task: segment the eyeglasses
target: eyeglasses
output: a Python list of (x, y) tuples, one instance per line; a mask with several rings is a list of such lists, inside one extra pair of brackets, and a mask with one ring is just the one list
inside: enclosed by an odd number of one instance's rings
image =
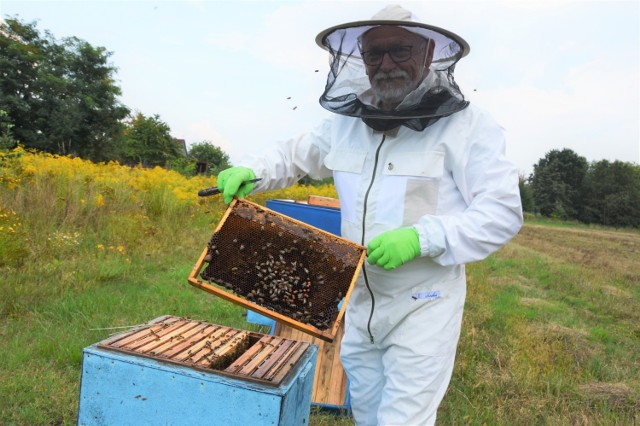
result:
[(395, 46), (388, 49), (373, 49), (361, 52), (362, 58), (366, 65), (373, 66), (377, 66), (381, 64), (386, 53), (388, 53), (393, 62), (398, 63), (404, 62), (408, 60), (413, 56), (411, 51), (413, 46), (409, 45), (404, 45), (402, 46)]

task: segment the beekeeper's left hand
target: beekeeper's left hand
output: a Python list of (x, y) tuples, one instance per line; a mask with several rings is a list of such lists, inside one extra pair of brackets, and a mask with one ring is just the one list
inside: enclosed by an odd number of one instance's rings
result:
[(380, 266), (386, 270), (392, 270), (419, 256), (420, 254), (420, 246), (418, 234), (415, 228), (411, 227), (406, 227), (384, 232), (371, 240), (367, 247), (367, 258), (369, 264)]

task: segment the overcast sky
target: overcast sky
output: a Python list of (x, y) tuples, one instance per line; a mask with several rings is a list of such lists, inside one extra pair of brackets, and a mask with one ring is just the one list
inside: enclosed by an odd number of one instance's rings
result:
[[(359, 1), (164, 1), (156, 0), (122, 1), (62, 1), (0, 0), (0, 15), (28, 22), (37, 21), (39, 31), (49, 30), (58, 40), (72, 35), (112, 52), (111, 62), (118, 69), (116, 79), (123, 92), (121, 102), (135, 112), (158, 116), (171, 127), (173, 136), (191, 143), (208, 141), (222, 148), (236, 162), (248, 151), (260, 151), (276, 141), (304, 133), (329, 114), (317, 102), (324, 87), (328, 68), (328, 55), (315, 44), (315, 35), (325, 28), (353, 20), (368, 19), (389, 2)], [(550, 150), (568, 148), (592, 162), (604, 159), (640, 163), (640, 1), (611, 1), (539, 0), (531, 1), (463, 0), (398, 2), (427, 23), (453, 31), (469, 41), (471, 53), (456, 66), (456, 79), (467, 99), (490, 112), (504, 128), (507, 136), (507, 155), (525, 176), (532, 172), (534, 164)]]

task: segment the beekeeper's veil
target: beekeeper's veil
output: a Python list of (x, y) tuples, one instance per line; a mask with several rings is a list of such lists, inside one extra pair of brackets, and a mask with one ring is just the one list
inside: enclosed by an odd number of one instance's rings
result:
[[(434, 123), (440, 118), (450, 115), (465, 108), (468, 104), (454, 80), (454, 68), (457, 61), (469, 52), (469, 46), (462, 38), (448, 31), (419, 22), (412, 13), (398, 6), (388, 6), (368, 20), (352, 22), (332, 27), (320, 33), (316, 38), (316, 42), (331, 53), (331, 65), (325, 90), (320, 99), (321, 105), (326, 109), (335, 113), (362, 118), (365, 123), (376, 130), (388, 130), (401, 125), (419, 131)], [(429, 72), (419, 86), (406, 96), (394, 110), (382, 111), (371, 100), (371, 86), (360, 51), (360, 37), (368, 31), (380, 25), (394, 25), (433, 41), (435, 45), (432, 61)]]

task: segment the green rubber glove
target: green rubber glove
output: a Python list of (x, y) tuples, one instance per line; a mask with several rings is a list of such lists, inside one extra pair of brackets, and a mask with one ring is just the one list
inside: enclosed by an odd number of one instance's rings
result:
[(225, 204), (230, 204), (234, 197), (244, 197), (252, 192), (254, 185), (253, 183), (242, 183), (255, 178), (255, 173), (250, 168), (239, 166), (235, 166), (221, 171), (218, 176), (217, 185), (223, 194)]
[(392, 270), (419, 256), (421, 252), (418, 233), (415, 228), (411, 227), (401, 228), (385, 232), (372, 239), (369, 243), (367, 249), (367, 255), (368, 263), (377, 265), (387, 270)]

